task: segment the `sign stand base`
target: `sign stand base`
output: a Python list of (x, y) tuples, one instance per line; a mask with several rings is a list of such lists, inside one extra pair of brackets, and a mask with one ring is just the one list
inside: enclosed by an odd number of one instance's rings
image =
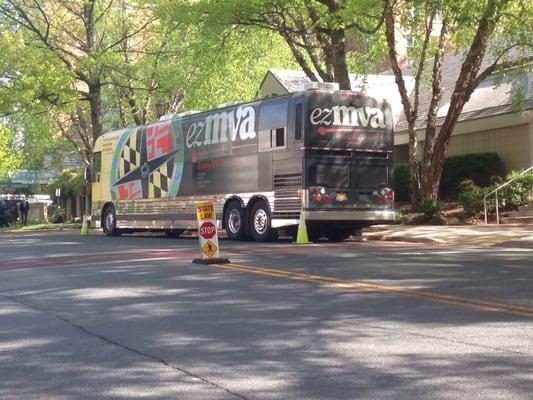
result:
[(192, 260), (192, 263), (205, 265), (216, 264), (224, 264), (231, 263), (230, 259), (224, 258), (208, 258), (206, 259), (196, 258)]

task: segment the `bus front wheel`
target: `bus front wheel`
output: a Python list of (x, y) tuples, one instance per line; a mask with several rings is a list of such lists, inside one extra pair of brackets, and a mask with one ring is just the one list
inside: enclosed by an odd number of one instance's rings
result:
[(232, 201), (228, 206), (225, 215), (225, 227), (227, 235), (230, 240), (244, 240), (246, 237), (246, 226), (245, 211), (241, 205), (239, 201)]
[(120, 236), (120, 230), (116, 226), (116, 215), (115, 210), (113, 206), (108, 206), (110, 207), (105, 208), (104, 212), (103, 225), (103, 229), (104, 233), (108, 236)]
[(260, 242), (264, 242), (277, 239), (277, 231), (271, 227), (271, 218), (270, 211), (267, 205), (264, 201), (258, 201), (252, 209), (250, 221), (250, 231), (254, 240)]

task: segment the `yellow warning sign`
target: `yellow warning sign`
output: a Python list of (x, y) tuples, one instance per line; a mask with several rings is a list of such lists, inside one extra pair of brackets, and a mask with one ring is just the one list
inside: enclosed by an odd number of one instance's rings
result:
[(197, 203), (197, 214), (198, 220), (202, 221), (205, 220), (210, 220), (215, 218), (214, 208), (214, 204), (211, 202), (199, 202), (201, 203)]
[(213, 257), (217, 252), (218, 249), (216, 245), (212, 241), (208, 240), (207, 240), (203, 246), (202, 248), (202, 252), (207, 256), (209, 257)]

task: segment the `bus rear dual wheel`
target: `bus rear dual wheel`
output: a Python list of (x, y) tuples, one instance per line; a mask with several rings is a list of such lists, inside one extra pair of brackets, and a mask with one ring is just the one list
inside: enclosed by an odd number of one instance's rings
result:
[(249, 220), (246, 220), (246, 213), (239, 201), (232, 201), (228, 206), (225, 216), (225, 225), (228, 238), (232, 240), (244, 240), (250, 235), (255, 241), (264, 242), (277, 239), (277, 231), (271, 227), (271, 214), (266, 202), (261, 200), (252, 207)]

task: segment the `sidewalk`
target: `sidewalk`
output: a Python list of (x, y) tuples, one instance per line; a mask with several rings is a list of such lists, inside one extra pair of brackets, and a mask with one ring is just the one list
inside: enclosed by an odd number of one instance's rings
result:
[(363, 234), (363, 238), (367, 240), (382, 240), (412, 242), (438, 244), (496, 246), (531, 248), (533, 251), (533, 224), (524, 225), (510, 224), (504, 224), (500, 225), (448, 225), (440, 226), (418, 225), (377, 225), (364, 229)]

